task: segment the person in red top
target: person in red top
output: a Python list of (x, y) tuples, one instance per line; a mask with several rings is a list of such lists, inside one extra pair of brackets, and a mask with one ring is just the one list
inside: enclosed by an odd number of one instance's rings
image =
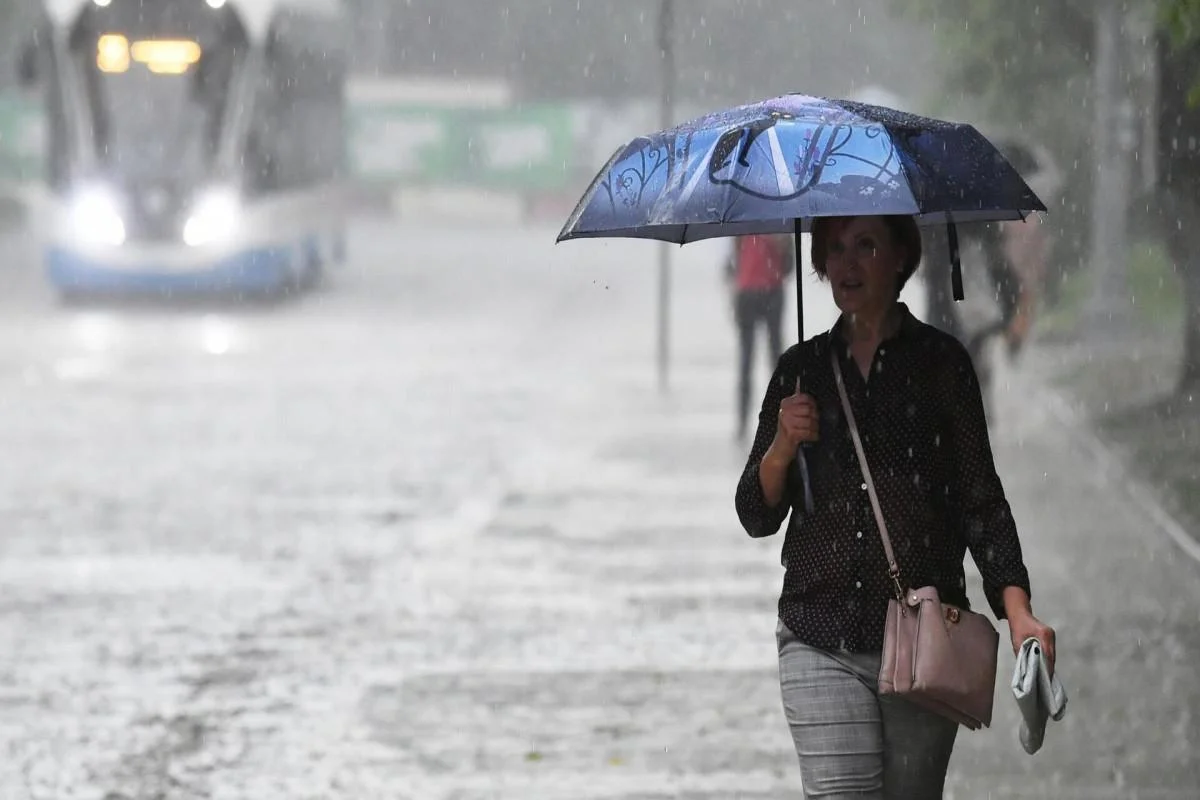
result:
[(792, 237), (784, 235), (750, 235), (735, 238), (726, 265), (726, 277), (732, 300), (733, 314), (739, 337), (739, 362), (737, 396), (737, 439), (744, 440), (748, 427), (750, 409), (752, 368), (757, 330), (760, 324), (765, 327), (772, 366), (777, 362), (782, 352), (782, 324), (784, 304), (784, 285), (787, 278), (794, 270), (795, 262)]

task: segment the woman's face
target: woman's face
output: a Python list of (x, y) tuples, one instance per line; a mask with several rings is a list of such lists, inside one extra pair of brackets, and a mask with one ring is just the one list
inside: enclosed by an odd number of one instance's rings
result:
[(826, 276), (831, 285), (835, 303), (844, 314), (851, 315), (860, 314), (871, 315), (885, 312), (897, 298), (897, 289), (906, 254), (894, 241), (887, 224), (878, 216), (864, 216), (833, 222), (829, 231), (825, 262)]

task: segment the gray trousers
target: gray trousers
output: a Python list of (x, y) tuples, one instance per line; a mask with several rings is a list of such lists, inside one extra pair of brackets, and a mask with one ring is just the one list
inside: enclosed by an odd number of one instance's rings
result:
[(897, 697), (877, 695), (880, 655), (824, 651), (801, 643), (781, 621), (777, 628), (781, 692), (785, 714), (799, 759), (805, 797), (827, 800), (931, 800), (942, 797), (945, 779), (958, 728), (958, 724)]

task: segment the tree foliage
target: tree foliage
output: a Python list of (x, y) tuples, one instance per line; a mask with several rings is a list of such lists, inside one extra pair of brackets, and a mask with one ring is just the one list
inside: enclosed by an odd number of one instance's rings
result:
[[(1173, 56), (1178, 57), (1186, 52), (1200, 47), (1200, 0), (1159, 0), (1159, 22), (1168, 36), (1173, 47)], [(1188, 96), (1189, 105), (1200, 106), (1200, 69), (1196, 69), (1190, 77), (1191, 86)]]
[(1160, 19), (1165, 28), (1170, 32), (1177, 43), (1182, 44), (1197, 41), (1200, 37), (1200, 0), (1160, 0)]
[[(916, 0), (906, 13), (934, 31), (941, 60), (941, 70), (949, 98), (968, 101), (996, 126), (1019, 130), (1049, 148), (1067, 171), (1066, 205), (1050, 218), (1050, 223), (1061, 233), (1076, 240), (1072, 252), (1059, 255), (1072, 261), (1082, 258), (1091, 185), (1095, 125), (1093, 92), (1096, 22), (1100, 6), (1093, 0), (1039, 0), (1036, 4), (1012, 3), (1001, 0)], [(1174, 108), (1179, 73), (1188, 69), (1180, 56), (1200, 43), (1200, 0), (1128, 0), (1124, 11), (1146, 10), (1157, 23), (1156, 40), (1169, 34), (1176, 47), (1171, 53), (1164, 52), (1160, 93), (1164, 108)], [(1179, 154), (1169, 146), (1173, 138), (1167, 135), (1167, 146), (1159, 146), (1163, 175), (1176, 171)], [(1137, 87), (1129, 92), (1135, 103), (1147, 94)], [(1140, 80), (1133, 69), (1122, 72), (1126, 81)], [(1165, 131), (1170, 120), (1162, 113), (1159, 126)]]
[(939, 66), (947, 92), (941, 113), (951, 114), (955, 105), (979, 110), (1000, 126), (1022, 129), (1034, 137), (1054, 141), (1086, 139), (1089, 117), (1087, 112), (1091, 81), (1089, 63), (1092, 52), (1092, 4), (1067, 0), (1045, 1), (1033, 5), (1012, 3), (1005, 0), (915, 0), (905, 12), (933, 32), (942, 59)]

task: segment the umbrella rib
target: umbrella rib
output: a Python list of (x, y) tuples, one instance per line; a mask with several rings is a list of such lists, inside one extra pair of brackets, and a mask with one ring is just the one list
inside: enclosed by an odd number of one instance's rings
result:
[(791, 178), (778, 136), (777, 130), (773, 127), (767, 130), (767, 136), (771, 152), (773, 165), (775, 169), (777, 187), (781, 195), (788, 195), (795, 191), (795, 186)]
[(905, 178), (905, 182), (913, 199), (915, 206), (919, 209), (922, 207), (920, 199), (917, 195), (916, 191), (917, 185), (913, 183), (912, 175), (900, 153), (893, 140), (893, 147), (895, 158), (901, 172)]

